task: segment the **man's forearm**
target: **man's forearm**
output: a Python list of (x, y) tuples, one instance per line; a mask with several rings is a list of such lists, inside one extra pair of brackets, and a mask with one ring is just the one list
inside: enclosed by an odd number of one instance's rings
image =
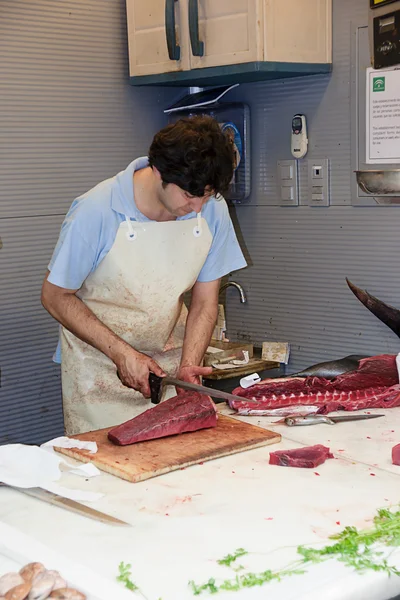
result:
[(200, 365), (211, 339), (217, 319), (218, 307), (217, 303), (206, 303), (190, 307), (186, 325), (181, 362), (181, 367), (190, 366), (196, 366)]
[(99, 320), (93, 312), (74, 294), (60, 294), (56, 299), (52, 299), (47, 302), (43, 302), (44, 306), (53, 317), (67, 329), (80, 339), (94, 347), (116, 362), (119, 356), (130, 346)]

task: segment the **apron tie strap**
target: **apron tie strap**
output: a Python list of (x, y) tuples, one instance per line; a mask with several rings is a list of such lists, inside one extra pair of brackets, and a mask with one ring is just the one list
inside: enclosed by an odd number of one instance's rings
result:
[(132, 226), (132, 224), (130, 218), (127, 216), (125, 216), (126, 221), (128, 229), (127, 233), (126, 231), (126, 236), (129, 241), (133, 241), (136, 239), (137, 235)]
[(195, 237), (200, 237), (202, 233), (201, 210), (198, 214), (197, 212), (197, 223), (193, 230), (193, 233)]

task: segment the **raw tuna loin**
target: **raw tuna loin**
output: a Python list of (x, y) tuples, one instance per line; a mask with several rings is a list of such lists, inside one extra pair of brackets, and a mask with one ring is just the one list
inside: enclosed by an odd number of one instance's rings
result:
[(315, 445), (309, 447), (283, 451), (270, 452), (270, 459), (269, 463), (275, 465), (288, 467), (310, 468), (314, 468), (321, 464), (323, 464), (327, 458), (333, 458), (333, 454), (330, 453), (330, 449), (322, 445)]
[[(230, 401), (230, 407), (242, 413), (245, 408), (253, 411), (280, 408), (295, 405), (310, 405), (319, 407), (318, 413), (326, 413), (337, 410), (360, 410), (370, 408), (391, 408), (400, 405), (400, 386), (395, 355), (381, 355), (360, 360), (357, 370), (345, 373), (331, 380), (320, 377), (309, 377), (301, 378), (291, 377), (276, 379), (267, 379), (246, 389), (236, 388), (232, 393), (243, 397), (243, 401)], [(257, 404), (246, 402), (246, 398), (257, 400)]]
[(134, 418), (112, 429), (108, 433), (109, 440), (118, 445), (127, 445), (139, 442), (197, 430), (217, 426), (217, 414), (215, 406), (210, 397), (196, 392), (186, 392), (169, 399), (151, 408)]
[(398, 444), (392, 448), (392, 463), (395, 465), (399, 465), (400, 467), (400, 444)]

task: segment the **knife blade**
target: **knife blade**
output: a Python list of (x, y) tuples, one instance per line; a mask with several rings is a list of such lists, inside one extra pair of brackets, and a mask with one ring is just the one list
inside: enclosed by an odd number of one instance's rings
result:
[(20, 488), (8, 485), (0, 482), (0, 486), (4, 486), (51, 504), (77, 513), (83, 516), (88, 517), (106, 524), (130, 526), (129, 524), (117, 518), (82, 504), (74, 500), (63, 497), (42, 488)]
[(197, 391), (215, 398), (220, 398), (226, 400), (255, 403), (259, 403), (259, 401), (242, 397), (226, 392), (197, 384), (187, 382), (168, 376), (161, 378), (161, 386), (172, 385), (176, 386), (192, 391)]

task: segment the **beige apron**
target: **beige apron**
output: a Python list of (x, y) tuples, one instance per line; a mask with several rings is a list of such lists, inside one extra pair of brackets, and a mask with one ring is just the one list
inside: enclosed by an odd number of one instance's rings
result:
[[(77, 295), (103, 323), (137, 350), (150, 356), (170, 375), (175, 374), (179, 366), (187, 313), (181, 296), (194, 285), (211, 247), (212, 237), (206, 221), (199, 213), (198, 218), (165, 222), (135, 222), (128, 218), (120, 225), (113, 246), (94, 272), (88, 276)], [(71, 434), (94, 430), (119, 424), (134, 417), (153, 405), (138, 392), (122, 385), (117, 377), (116, 368), (112, 361), (102, 353), (79, 339), (66, 329), (61, 327), (62, 380), (64, 417), (66, 433)]]

